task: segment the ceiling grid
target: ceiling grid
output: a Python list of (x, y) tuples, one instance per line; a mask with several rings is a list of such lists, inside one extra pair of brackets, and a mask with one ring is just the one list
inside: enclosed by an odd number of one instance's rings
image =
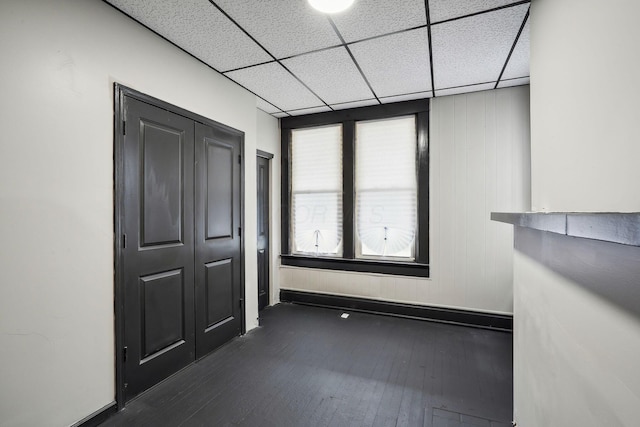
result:
[(362, 78), (379, 104), (380, 101), (376, 93), (363, 71), (360, 65), (356, 60), (353, 55), (352, 51), (346, 43), (340, 32), (331, 18), (332, 17), (327, 17), (331, 25), (347, 51), (349, 55), (355, 66), (359, 72)]
[(432, 97), (435, 97), (435, 81), (434, 77), (433, 54), (432, 36), (431, 29), (431, 21), (429, 0), (424, 0), (425, 6), (426, 23), (428, 31), (428, 42), (429, 62), (429, 66), (431, 85), (431, 93)]
[(511, 61), (512, 55), (519, 43), (519, 40), (523, 31), (525, 27), (528, 22), (529, 14), (529, 8), (526, 13), (521, 26), (510, 50), (508, 54), (503, 67), (498, 78), (498, 80), (495, 85), (493, 89), (498, 88), (498, 86), (503, 77), (504, 74), (507, 67)]
[[(283, 68), (289, 73), (303, 86), (327, 107), (329, 105), (324, 101), (296, 75), (292, 72), (269, 51), (244, 28), (239, 24), (213, 0), (208, 1), (214, 6), (234, 24), (270, 56)], [(229, 4), (229, 6), (234, 5), (244, 5), (239, 2), (235, 1)], [(257, 93), (261, 93), (261, 89), (259, 86), (255, 88)], [(276, 49), (280, 47), (280, 45), (273, 45)], [(287, 91), (289, 87), (287, 87), (282, 90)], [(264, 4), (264, 2), (258, 2), (257, 4)], [(248, 86), (254, 86), (250, 82)], [(253, 13), (248, 16), (253, 17)], [(223, 1), (218, 0), (219, 3)]]
[(384, 0), (358, 0), (345, 12), (327, 16), (311, 8), (306, 0), (103, 0), (195, 58), (256, 95), (258, 108), (276, 117), (297, 115), (520, 85), (529, 83), (529, 0), (399, 0), (391, 2)]

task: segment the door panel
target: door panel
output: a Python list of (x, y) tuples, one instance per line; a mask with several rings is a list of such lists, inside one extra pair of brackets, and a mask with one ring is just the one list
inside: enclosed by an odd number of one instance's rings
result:
[(269, 202), (269, 159), (259, 156), (258, 155), (257, 160), (257, 232), (258, 230), (257, 245), (258, 277), (258, 307), (260, 311), (269, 304)]
[(207, 228), (206, 233), (206, 239), (233, 238), (234, 217), (233, 188), (231, 184), (234, 180), (234, 146), (229, 144), (208, 139), (204, 142), (206, 153), (206, 163), (205, 167), (206, 179), (206, 206), (205, 219)]
[(260, 310), (268, 305), (268, 285), (267, 287), (268, 279), (268, 268), (266, 258), (266, 250), (263, 248), (259, 248), (257, 251), (258, 282), (258, 309)]
[(182, 155), (184, 140), (180, 131), (141, 120), (140, 127), (142, 148), (142, 184), (143, 188), (141, 206), (143, 212), (141, 224), (142, 233), (141, 246), (146, 246), (182, 242), (183, 197), (182, 166)]
[(185, 311), (183, 295), (184, 289), (183, 271), (179, 269), (140, 278), (141, 310), (141, 332), (142, 342), (141, 355), (143, 363), (164, 350), (178, 343), (184, 342), (184, 321)]
[(196, 149), (196, 158), (200, 159), (196, 167), (195, 216), (196, 242), (195, 246), (196, 302), (196, 357), (200, 358), (240, 333), (242, 329), (241, 306), (241, 239), (240, 235), (241, 215), (240, 197), (241, 182), (240, 153), (242, 137), (239, 132), (227, 131), (197, 123), (195, 127)]
[(232, 258), (209, 263), (205, 265), (206, 271), (206, 292), (207, 296), (206, 300), (207, 306), (206, 308), (207, 318), (206, 330), (228, 319), (233, 318), (233, 308), (234, 304), (233, 293), (233, 263)]
[(123, 231), (126, 244), (123, 250), (124, 288), (124, 343), (126, 347), (125, 370), (125, 399), (128, 400), (193, 361), (195, 352), (194, 305), (193, 169), (194, 157), (194, 132), (193, 121), (126, 96), (124, 102), (127, 132), (124, 138), (124, 182)]

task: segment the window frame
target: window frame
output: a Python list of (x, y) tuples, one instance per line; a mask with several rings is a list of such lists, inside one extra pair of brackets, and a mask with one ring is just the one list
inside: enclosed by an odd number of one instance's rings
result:
[[(282, 118), (280, 122), (281, 126), (281, 166), (282, 170), (281, 189), (281, 265), (346, 271), (365, 272), (420, 277), (429, 277), (429, 112), (430, 103), (428, 98), (409, 101)], [(414, 261), (401, 261), (389, 259), (364, 259), (356, 257), (355, 218), (355, 121), (379, 120), (404, 116), (415, 115), (416, 121), (417, 147), (416, 166), (418, 176), (417, 201), (417, 226)], [(343, 257), (313, 256), (292, 254), (290, 244), (291, 211), (291, 130), (327, 125), (342, 124), (343, 198)]]

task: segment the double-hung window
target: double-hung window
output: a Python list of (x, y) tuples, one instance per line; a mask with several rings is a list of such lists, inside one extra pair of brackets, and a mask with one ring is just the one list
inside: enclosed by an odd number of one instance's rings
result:
[(282, 261), (283, 265), (419, 276), (428, 276), (428, 100), (422, 100), (288, 118), (281, 120), (283, 164)]

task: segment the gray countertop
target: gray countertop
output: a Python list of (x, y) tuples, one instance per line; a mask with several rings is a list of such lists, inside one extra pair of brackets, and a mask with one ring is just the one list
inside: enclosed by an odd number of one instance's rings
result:
[(520, 227), (530, 228), (570, 236), (611, 242), (634, 246), (640, 246), (640, 213), (596, 213), (562, 212), (542, 213), (538, 212), (522, 213), (514, 213), (494, 212), (490, 214), (492, 220), (510, 224)]

